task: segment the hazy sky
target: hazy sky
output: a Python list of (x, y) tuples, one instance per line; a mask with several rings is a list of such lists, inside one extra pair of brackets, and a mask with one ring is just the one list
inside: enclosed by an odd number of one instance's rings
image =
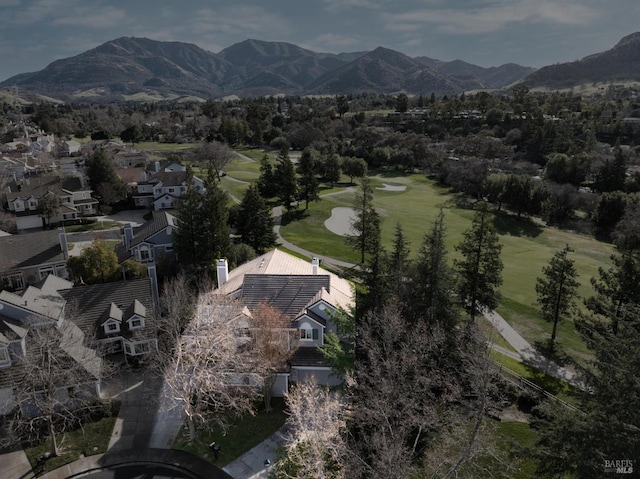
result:
[(173, 0), (0, 0), (0, 81), (15, 74), (40, 70), (56, 59), (71, 57), (120, 36), (131, 36), (193, 43), (214, 53), (248, 38), (272, 41), (287, 41), (316, 51), (337, 52), (371, 50), (380, 45), (413, 56), (426, 56), (446, 61), (460, 59), (486, 67), (512, 62), (535, 67), (578, 59), (611, 48), (621, 37), (640, 29), (640, 0), (268, 0)]

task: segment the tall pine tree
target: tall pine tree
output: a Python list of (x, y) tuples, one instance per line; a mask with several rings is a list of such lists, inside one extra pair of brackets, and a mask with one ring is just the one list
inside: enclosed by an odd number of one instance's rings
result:
[(346, 238), (347, 243), (359, 252), (361, 257), (360, 263), (365, 264), (365, 255), (376, 250), (379, 245), (380, 216), (372, 205), (373, 197), (373, 189), (370, 178), (366, 177), (361, 180), (361, 192), (357, 193), (354, 202), (355, 217), (351, 223), (351, 228), (354, 234)]
[(567, 245), (563, 249), (555, 253), (549, 264), (542, 269), (543, 277), (538, 277), (536, 285), (536, 291), (543, 319), (553, 323), (551, 338), (551, 344), (555, 341), (559, 322), (570, 317), (575, 309), (578, 288), (577, 273), (574, 261), (567, 256), (573, 250)]
[(447, 250), (445, 242), (445, 233), (444, 214), (441, 209), (433, 224), (432, 228), (425, 236), (419, 251), (414, 274), (414, 281), (411, 288), (413, 298), (407, 304), (407, 310), (410, 316), (414, 320), (422, 319), (430, 324), (440, 323), (444, 325), (445, 332), (450, 331), (458, 320), (458, 311), (456, 307), (453, 293), (455, 289), (455, 281), (453, 271), (447, 260)]
[(499, 303), (500, 295), (498, 288), (502, 283), (502, 273), (503, 265), (500, 255), (502, 247), (491, 221), (491, 217), (484, 203), (481, 203), (480, 208), (473, 217), (471, 228), (464, 233), (462, 242), (455, 247), (461, 254), (463, 258), (455, 260), (454, 267), (458, 276), (457, 288), (460, 301), (469, 315), (472, 322), (479, 313), (495, 309)]
[(273, 229), (273, 219), (270, 207), (260, 194), (256, 183), (252, 183), (246, 191), (239, 207), (239, 212), (237, 222), (237, 232), (241, 237), (242, 242), (250, 246), (260, 254), (275, 244), (276, 238)]

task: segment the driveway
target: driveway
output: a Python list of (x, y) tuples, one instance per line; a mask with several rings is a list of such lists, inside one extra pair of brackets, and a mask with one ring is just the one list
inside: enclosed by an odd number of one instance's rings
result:
[(121, 211), (115, 214), (95, 217), (98, 221), (104, 220), (115, 221), (123, 224), (130, 223), (134, 227), (140, 226), (147, 221), (142, 217), (150, 211), (146, 209), (138, 209), (136, 210), (129, 210)]

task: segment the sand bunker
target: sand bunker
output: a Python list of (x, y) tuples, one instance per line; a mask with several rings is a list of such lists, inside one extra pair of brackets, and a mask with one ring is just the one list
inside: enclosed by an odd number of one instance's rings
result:
[(337, 207), (332, 209), (331, 217), (324, 222), (325, 227), (334, 234), (342, 236), (347, 236), (352, 234), (351, 227), (351, 223), (356, 214), (353, 208), (345, 207)]
[(404, 185), (391, 185), (384, 183), (383, 182), (383, 187), (377, 187), (376, 189), (380, 190), (389, 191), (394, 191), (398, 192), (401, 191), (405, 191), (407, 187)]

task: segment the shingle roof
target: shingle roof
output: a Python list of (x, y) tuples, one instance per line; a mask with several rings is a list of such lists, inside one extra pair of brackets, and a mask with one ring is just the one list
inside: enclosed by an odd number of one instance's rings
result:
[[(228, 281), (217, 290), (218, 293), (239, 297), (242, 289), (245, 275), (252, 274), (283, 275), (293, 276), (298, 275), (310, 275), (312, 271), (311, 263), (274, 248), (269, 252), (241, 265), (229, 272)], [(318, 276), (329, 276), (329, 285), (326, 289), (329, 296), (321, 297), (335, 306), (349, 310), (354, 303), (352, 286), (350, 282), (320, 267)], [(306, 302), (300, 309), (306, 306)]]
[(6, 303), (11, 304), (32, 313), (55, 320), (60, 318), (64, 309), (64, 300), (56, 291), (44, 292), (34, 286), (29, 286), (21, 295), (5, 291), (0, 291), (0, 300)]
[(61, 249), (59, 238), (59, 234), (57, 230), (48, 230), (44, 231), (10, 236), (0, 238), (0, 272), (14, 270), (39, 265), (59, 263), (65, 261), (65, 256)]
[(11, 342), (19, 340), (25, 337), (27, 333), (27, 329), (23, 328), (19, 323), (19, 322), (11, 318), (0, 316), (0, 344), (6, 345)]
[[(161, 231), (170, 226), (177, 229), (177, 218), (174, 216), (166, 212), (155, 212), (151, 220), (148, 221), (139, 228), (135, 230), (136, 232), (131, 241), (130, 248), (140, 244)], [(132, 257), (130, 249), (127, 249), (125, 245), (121, 244), (116, 246), (115, 251), (118, 257), (120, 263)]]
[(289, 361), (291, 366), (321, 366), (328, 367), (329, 364), (318, 347), (299, 347)]
[(176, 171), (166, 172), (161, 171), (155, 175), (154, 179), (162, 183), (163, 186), (180, 186), (186, 181), (187, 177), (187, 172)]
[(87, 191), (91, 189), (83, 187), (79, 178), (73, 177), (62, 178), (57, 176), (43, 176), (37, 177), (29, 178), (19, 185), (13, 181), (9, 186), (11, 190), (7, 195), (7, 200), (12, 201), (17, 198), (28, 198), (32, 196), (38, 198), (44, 196), (47, 192), (51, 192), (59, 196), (69, 196), (68, 192)]
[[(75, 377), (76, 384), (80, 384), (94, 381), (98, 379), (102, 361), (95, 353), (77, 342), (77, 336), (78, 330), (71, 325), (60, 329), (51, 326), (51, 334), (59, 334), (60, 340), (56, 353), (59, 367), (67, 367), (82, 373)], [(0, 370), (0, 389), (13, 386), (22, 381), (27, 371), (20, 357), (15, 357), (12, 353), (12, 366)], [(26, 337), (26, 358), (39, 355), (39, 345), (30, 337)], [(82, 369), (76, 368), (75, 363), (81, 363)]]
[(283, 313), (293, 319), (322, 288), (329, 288), (331, 278), (327, 275), (281, 275), (259, 274), (245, 274), (240, 300), (251, 309), (255, 307), (262, 302), (266, 302), (277, 308)]
[(134, 246), (140, 243), (169, 226), (177, 228), (177, 220), (175, 216), (165, 212), (155, 212), (151, 220), (145, 223), (137, 232), (134, 236), (131, 242), (131, 246)]
[[(68, 301), (67, 309), (71, 311), (76, 310), (75, 318), (70, 317), (88, 337), (95, 335), (99, 339), (105, 337), (104, 330), (100, 325), (104, 314), (110, 311), (112, 303), (122, 311), (128, 311), (132, 304), (137, 300), (145, 310), (145, 327), (132, 331), (122, 329), (117, 335), (126, 337), (131, 340), (137, 341), (147, 339), (152, 339), (156, 337), (156, 330), (151, 283), (149, 278), (92, 285), (78, 286), (68, 290), (61, 291), (61, 295)], [(124, 324), (128, 318), (125, 313), (122, 318)], [(140, 306), (137, 311), (141, 311)]]

